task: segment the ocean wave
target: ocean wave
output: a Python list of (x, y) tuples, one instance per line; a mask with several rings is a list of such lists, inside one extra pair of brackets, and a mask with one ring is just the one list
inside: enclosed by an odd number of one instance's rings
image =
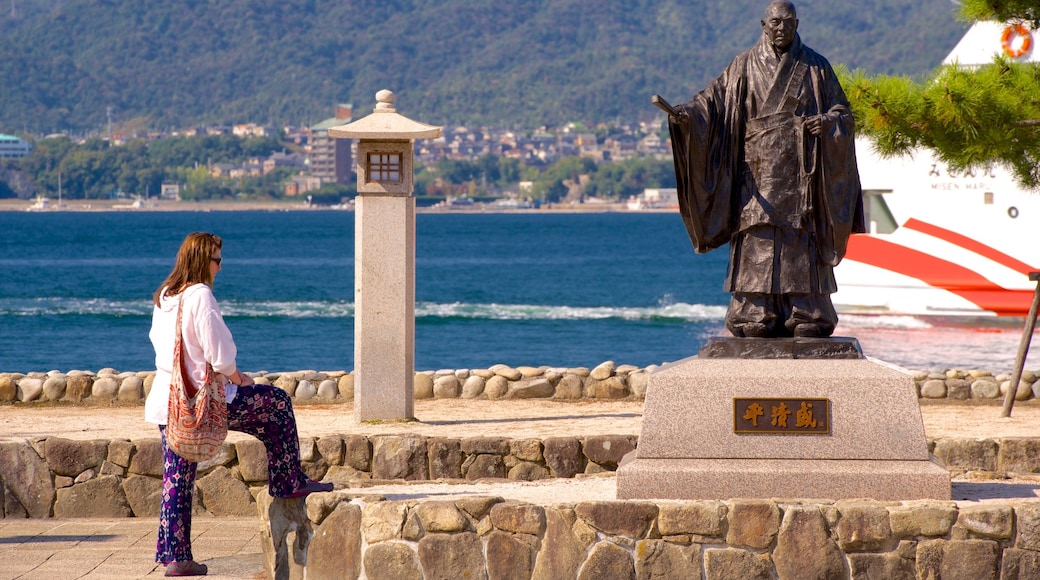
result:
[[(686, 322), (720, 321), (725, 317), (726, 306), (678, 303), (663, 301), (659, 305), (644, 307), (620, 306), (588, 306), (476, 303), (445, 303), (417, 302), (415, 315), (419, 319), (522, 320), (606, 320)], [(50, 298), (0, 300), (0, 316), (150, 316), (152, 309), (151, 302), (146, 300), (124, 301), (102, 299)], [(224, 301), (220, 304), (223, 314), (230, 318), (282, 318), (299, 319), (322, 318), (353, 318), (355, 309), (353, 303), (344, 301), (273, 301), (251, 302)]]

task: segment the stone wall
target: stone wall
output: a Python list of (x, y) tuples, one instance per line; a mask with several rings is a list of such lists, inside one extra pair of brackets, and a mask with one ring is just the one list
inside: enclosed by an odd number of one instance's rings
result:
[(1024, 503), (960, 508), (953, 502), (877, 502), (861, 500), (826, 503), (787, 503), (763, 500), (664, 502), (595, 502), (543, 506), (491, 497), (467, 497), (463, 499), (388, 501), (381, 497), (354, 497), (342, 492), (311, 495), (307, 500), (278, 500), (261, 493), (259, 509), (265, 532), (262, 536), (268, 578), (353, 579), (469, 578), (474, 579), (569, 579), (704, 578), (709, 579), (842, 578), (1010, 580), (1040, 578), (1040, 505)]
[[(484, 437), (459, 439), (413, 435), (332, 435), (301, 439), (303, 467), (308, 476), (354, 487), (392, 480), (501, 480), (528, 481), (616, 471), (621, 458), (636, 447), (638, 437), (629, 435), (519, 439)], [(54, 437), (0, 442), (0, 517), (154, 517), (158, 514), (162, 467), (160, 439), (80, 441)], [(213, 460), (199, 464), (196, 497), (197, 509), (215, 515), (254, 515), (256, 497), (265, 489), (267, 477), (265, 448), (259, 440), (249, 439), (225, 444)], [(955, 476), (968, 471), (1001, 474), (1040, 472), (1040, 439), (944, 439), (929, 441), (929, 448)]]
[[(415, 374), (414, 398), (511, 399), (549, 398), (560, 400), (598, 399), (603, 400), (642, 400), (645, 395), (648, 376), (656, 367), (641, 368), (607, 361), (594, 368), (514, 367), (495, 365), (487, 369), (475, 369), (424, 371)], [(125, 403), (142, 402), (151, 388), (154, 372), (120, 372), (114, 369), (103, 369), (95, 373), (89, 371), (10, 373), (0, 373), (0, 403), (90, 402), (105, 403), (116, 401)], [(994, 374), (990, 371), (950, 369), (930, 371), (911, 371), (919, 399), (992, 400), (1001, 399), (1010, 385), (1011, 373)], [(283, 373), (261, 372), (249, 373), (257, 383), (276, 385), (290, 394), (296, 402), (345, 402), (354, 400), (354, 375), (345, 371), (296, 371)], [(1040, 399), (1040, 384), (1035, 371), (1026, 370), (1016, 392), (1017, 400)]]

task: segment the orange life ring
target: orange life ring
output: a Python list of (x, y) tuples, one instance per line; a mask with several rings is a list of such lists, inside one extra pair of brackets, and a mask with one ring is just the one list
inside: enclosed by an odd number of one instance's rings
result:
[[(1032, 41), (1032, 36), (1029, 30), (1022, 24), (1010, 24), (1004, 30), (1001, 37), (1001, 43), (1003, 51), (1011, 58), (1017, 58), (1022, 56), (1031, 49)], [(1020, 40), (1016, 47), (1016, 40)]]

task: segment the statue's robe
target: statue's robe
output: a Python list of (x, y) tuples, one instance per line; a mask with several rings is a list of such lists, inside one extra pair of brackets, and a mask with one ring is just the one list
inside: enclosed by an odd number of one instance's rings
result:
[[(850, 232), (864, 232), (862, 195), (855, 155), (853, 118), (846, 98), (828, 61), (795, 38), (788, 51), (777, 55), (764, 33), (761, 42), (735, 58), (719, 78), (688, 102), (669, 120), (681, 214), (697, 253), (703, 253), (730, 242), (731, 260), (724, 289), (735, 294), (797, 294), (828, 295), (837, 290), (832, 270), (844, 256)], [(804, 125), (807, 117), (823, 114), (822, 134), (814, 137)]]

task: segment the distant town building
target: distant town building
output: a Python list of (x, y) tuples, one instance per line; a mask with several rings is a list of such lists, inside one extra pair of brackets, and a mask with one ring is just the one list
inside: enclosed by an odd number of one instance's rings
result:
[(233, 135), (241, 137), (265, 137), (270, 136), (271, 132), (269, 128), (257, 125), (254, 123), (249, 123), (245, 124), (238, 124), (233, 126), (232, 131)]
[(352, 166), (351, 139), (334, 139), (329, 137), (328, 132), (330, 128), (349, 123), (352, 119), (352, 104), (338, 104), (335, 110), (335, 116), (311, 127), (307, 150), (307, 161), (310, 176), (320, 179), (322, 183), (334, 183), (344, 185), (351, 183), (352, 177)]
[(31, 148), (30, 143), (14, 136), (4, 134), (0, 134), (0, 158), (7, 159), (21, 158), (29, 155)]
[(179, 198), (180, 192), (180, 185), (176, 183), (164, 183), (161, 185), (160, 198), (165, 199), (175, 200)]
[(302, 176), (286, 182), (284, 192), (287, 197), (295, 196), (320, 189), (322, 183), (320, 178), (314, 177)]

